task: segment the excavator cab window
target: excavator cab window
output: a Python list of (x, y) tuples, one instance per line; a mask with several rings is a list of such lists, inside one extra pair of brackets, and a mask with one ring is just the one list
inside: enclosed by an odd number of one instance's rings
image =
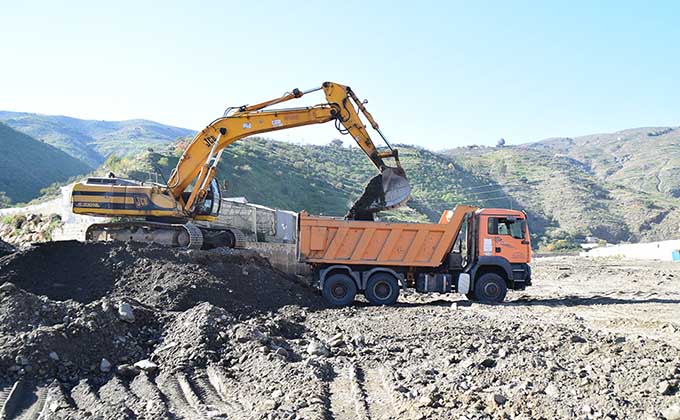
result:
[(217, 180), (213, 179), (207, 192), (206, 197), (203, 201), (197, 208), (197, 215), (218, 215), (221, 205), (221, 193), (220, 189), (219, 184)]

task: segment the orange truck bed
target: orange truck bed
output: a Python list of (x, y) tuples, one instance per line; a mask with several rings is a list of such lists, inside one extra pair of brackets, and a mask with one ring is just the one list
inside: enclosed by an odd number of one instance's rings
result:
[(460, 205), (453, 210), (445, 211), (437, 224), (431, 223), (395, 223), (364, 221), (357, 221), (310, 215), (305, 212), (299, 213), (299, 258), (301, 262), (313, 264), (338, 264), (392, 266), (427, 267), (438, 267), (451, 250), (459, 232), (466, 214), (477, 209), (476, 207)]

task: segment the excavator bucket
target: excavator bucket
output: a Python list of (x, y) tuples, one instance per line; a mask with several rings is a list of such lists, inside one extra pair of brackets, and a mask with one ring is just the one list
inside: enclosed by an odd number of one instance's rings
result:
[(373, 220), (373, 213), (398, 207), (406, 202), (410, 196), (411, 188), (404, 171), (401, 167), (385, 167), (380, 174), (374, 177), (368, 182), (362, 195), (355, 202), (346, 216), (347, 219), (354, 220)]

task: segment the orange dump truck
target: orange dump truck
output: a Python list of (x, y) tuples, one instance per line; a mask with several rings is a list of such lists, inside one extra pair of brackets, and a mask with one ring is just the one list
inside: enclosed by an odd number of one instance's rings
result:
[(411, 287), (422, 293), (442, 293), (457, 292), (465, 294), (469, 299), (486, 303), (502, 302), (508, 289), (522, 290), (531, 283), (531, 247), (525, 212), (505, 209), (483, 209), (461, 205), (443, 213), (438, 223), (395, 223), (347, 220), (329, 217), (313, 216), (301, 211), (298, 222), (298, 259), (312, 266), (315, 280), (325, 299), (333, 305), (340, 306), (350, 304), (361, 291), (372, 304), (389, 305), (396, 302), (401, 288)]

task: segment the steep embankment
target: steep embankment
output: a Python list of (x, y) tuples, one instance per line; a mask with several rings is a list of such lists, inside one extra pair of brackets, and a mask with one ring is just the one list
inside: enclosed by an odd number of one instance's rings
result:
[(14, 202), (22, 202), (29, 201), (40, 194), (40, 190), (56, 182), (65, 181), (73, 176), (83, 174), (92, 170), (89, 166), (54, 147), (37, 140), (0, 123), (0, 172), (0, 192), (4, 192), (8, 198)]

